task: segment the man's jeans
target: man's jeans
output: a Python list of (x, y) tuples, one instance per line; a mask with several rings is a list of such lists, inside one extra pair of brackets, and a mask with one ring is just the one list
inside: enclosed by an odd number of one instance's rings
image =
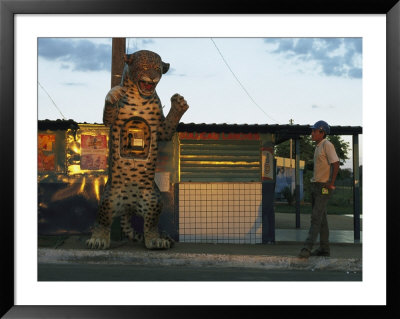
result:
[(332, 194), (333, 190), (329, 189), (329, 194), (322, 194), (323, 183), (311, 183), (312, 199), (312, 207), (311, 224), (308, 236), (305, 242), (305, 248), (311, 250), (316, 241), (319, 233), (320, 237), (320, 246), (321, 250), (329, 252), (329, 231), (327, 219), (327, 205), (328, 201)]

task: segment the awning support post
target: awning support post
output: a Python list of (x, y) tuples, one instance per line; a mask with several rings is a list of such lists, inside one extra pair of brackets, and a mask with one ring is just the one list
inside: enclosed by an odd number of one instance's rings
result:
[(354, 240), (360, 242), (360, 185), (359, 162), (359, 142), (358, 135), (354, 134), (353, 137), (353, 204), (354, 226)]

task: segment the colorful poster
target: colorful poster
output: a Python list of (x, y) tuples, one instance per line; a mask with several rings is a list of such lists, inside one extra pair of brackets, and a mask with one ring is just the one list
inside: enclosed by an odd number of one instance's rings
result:
[(263, 148), (262, 151), (262, 180), (273, 180), (274, 176), (274, 162), (273, 149), (271, 148)]
[(106, 135), (99, 134), (97, 135), (89, 135), (81, 134), (81, 155), (80, 168), (83, 170), (105, 170), (107, 167), (107, 139)]
[(55, 135), (51, 134), (38, 134), (38, 172), (49, 171), (55, 171), (55, 156), (54, 151), (55, 139)]

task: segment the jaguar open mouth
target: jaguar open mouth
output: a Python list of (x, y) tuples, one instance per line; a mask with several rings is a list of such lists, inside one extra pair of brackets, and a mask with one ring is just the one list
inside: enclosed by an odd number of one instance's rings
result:
[(145, 81), (139, 81), (139, 85), (140, 91), (144, 94), (149, 95), (147, 94), (152, 94), (154, 92), (157, 83)]

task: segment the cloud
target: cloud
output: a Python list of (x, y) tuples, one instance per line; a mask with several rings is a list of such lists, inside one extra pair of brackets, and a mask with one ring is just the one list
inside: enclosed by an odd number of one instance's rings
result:
[(153, 44), (156, 42), (152, 39), (144, 38), (126, 38), (126, 45), (127, 51), (129, 54), (140, 50), (145, 50), (147, 45), (149, 44)]
[(362, 78), (362, 38), (286, 38), (282, 39), (276, 38), (268, 38), (263, 40), (272, 47), (268, 52), (281, 55), (296, 62), (313, 62), (320, 72), (327, 76), (334, 76), (352, 78)]
[(156, 42), (152, 39), (142, 39), (143, 44), (152, 44)]
[(47, 60), (61, 62), (60, 67), (64, 69), (70, 69), (73, 71), (101, 71), (105, 70), (108, 71), (111, 69), (111, 55), (112, 49), (111, 44), (97, 43), (89, 40), (83, 39), (46, 38), (39, 38), (38, 43), (38, 55)]
[(86, 86), (86, 83), (74, 82), (64, 82), (61, 84), (68, 86)]
[(328, 106), (313, 104), (311, 106), (312, 109), (327, 109), (325, 108), (333, 109), (336, 107), (332, 105), (326, 105)]
[(182, 77), (187, 76), (186, 74), (182, 73), (177, 73), (176, 69), (174, 68), (170, 68), (167, 73), (164, 74), (164, 76), (177, 76)]

